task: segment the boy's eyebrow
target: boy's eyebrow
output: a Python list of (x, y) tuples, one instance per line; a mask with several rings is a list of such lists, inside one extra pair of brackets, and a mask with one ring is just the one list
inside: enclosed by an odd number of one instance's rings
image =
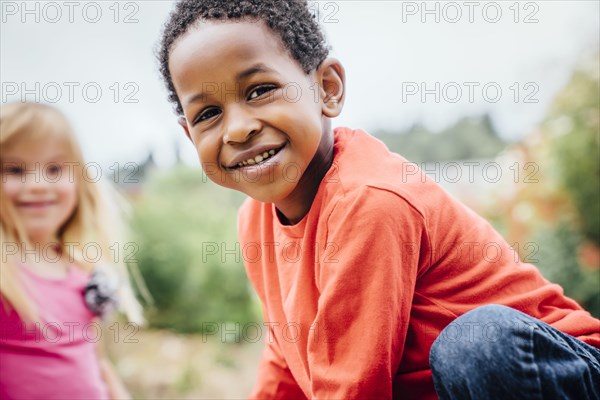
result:
[[(275, 72), (274, 70), (268, 67), (263, 63), (258, 63), (242, 71), (236, 75), (236, 82), (241, 80), (246, 79), (258, 73), (264, 73)], [(199, 100), (205, 99), (207, 95), (204, 91), (192, 96), (185, 102), (188, 104), (193, 103)]]
[(259, 73), (274, 72), (274, 71), (262, 63), (258, 63), (254, 65), (239, 73), (236, 77), (237, 80), (240, 80), (245, 79), (255, 74)]

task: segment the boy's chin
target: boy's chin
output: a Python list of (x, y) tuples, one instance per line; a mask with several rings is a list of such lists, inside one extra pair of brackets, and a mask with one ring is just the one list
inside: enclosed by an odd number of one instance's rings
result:
[(280, 198), (279, 196), (274, 196), (274, 195), (270, 193), (266, 193), (259, 191), (242, 191), (242, 193), (243, 193), (255, 200), (260, 202), (267, 203), (277, 203)]
[(243, 193), (255, 200), (260, 202), (267, 203), (277, 203), (283, 200), (293, 191), (293, 187), (289, 188), (262, 187), (261, 188), (257, 188), (237, 190)]
[(257, 201), (265, 203), (278, 203), (289, 197), (297, 186), (297, 182), (282, 180), (267, 182), (257, 182), (253, 183), (249, 182), (245, 182), (245, 184), (232, 184), (232, 182), (224, 182), (209, 176), (209, 179), (219, 186), (230, 190), (234, 190), (242, 193)]

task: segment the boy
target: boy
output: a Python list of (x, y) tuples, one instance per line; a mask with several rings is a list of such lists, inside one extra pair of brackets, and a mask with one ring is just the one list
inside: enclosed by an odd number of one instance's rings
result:
[(508, 244), (481, 218), (449, 196), (433, 182), (408, 172), (407, 161), (362, 131), (345, 128), (331, 129), (330, 120), (341, 113), (345, 95), (344, 67), (329, 55), (324, 38), (303, 0), (202, 1), (185, 0), (178, 3), (165, 26), (159, 56), (162, 74), (184, 130), (195, 146), (206, 174), (217, 184), (246, 193), (250, 197), (239, 210), (239, 235), (247, 272), (263, 304), (264, 317), (270, 331), (252, 398), (269, 399), (325, 398), (334, 399), (415, 398), (471, 398), (599, 397), (600, 348), (600, 322), (563, 294), (561, 288), (544, 280), (534, 267), (516, 260)]

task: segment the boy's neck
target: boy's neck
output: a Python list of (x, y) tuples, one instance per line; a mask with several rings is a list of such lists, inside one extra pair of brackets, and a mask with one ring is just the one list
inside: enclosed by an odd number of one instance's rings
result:
[(322, 138), (316, 153), (297, 185), (293, 192), (283, 201), (275, 203), (281, 223), (285, 225), (293, 225), (299, 222), (309, 212), (322, 180), (329, 170), (332, 164), (334, 155), (334, 135), (328, 120), (324, 125)]

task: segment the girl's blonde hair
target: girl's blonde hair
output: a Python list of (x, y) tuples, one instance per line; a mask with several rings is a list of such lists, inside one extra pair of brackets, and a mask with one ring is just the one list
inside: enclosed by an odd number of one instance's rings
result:
[[(0, 162), (3, 162), (3, 153), (15, 145), (23, 143), (34, 143), (47, 140), (61, 141), (71, 162), (69, 166), (76, 183), (77, 205), (72, 215), (60, 229), (57, 236), (63, 253), (74, 259), (74, 264), (90, 272), (96, 265), (85, 260), (83, 256), (83, 246), (92, 243), (101, 249), (100, 263), (107, 266), (119, 279), (119, 299), (120, 307), (130, 321), (143, 324), (142, 309), (131, 288), (127, 267), (121, 258), (111, 259), (111, 243), (116, 243), (122, 251), (125, 230), (121, 218), (124, 202), (110, 186), (84, 179), (84, 159), (71, 126), (64, 115), (56, 109), (48, 105), (24, 102), (7, 104), (0, 107)], [(17, 254), (21, 255), (24, 247), (31, 248), (31, 244), (12, 204), (6, 197), (4, 190), (0, 190), (0, 229), (2, 249), (2, 258), (0, 266), (0, 295), (24, 320), (39, 321), (39, 313), (19, 279), (18, 260), (8, 254), (7, 249), (18, 249)]]

